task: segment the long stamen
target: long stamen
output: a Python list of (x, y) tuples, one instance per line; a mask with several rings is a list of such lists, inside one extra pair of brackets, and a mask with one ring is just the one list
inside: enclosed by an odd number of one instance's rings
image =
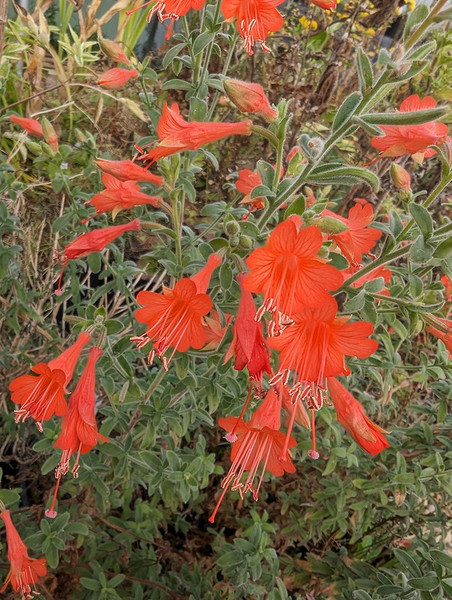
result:
[(55, 507), (58, 490), (60, 485), (61, 477), (61, 472), (59, 472), (51, 504), (50, 508), (45, 511), (45, 515), (49, 518), (54, 518), (57, 516), (57, 512), (55, 511)]
[(311, 409), (311, 429), (312, 443), (312, 447), (308, 452), (308, 456), (315, 460), (319, 458), (319, 454), (316, 450), (316, 439), (315, 418), (315, 411)]
[(254, 385), (251, 381), (249, 388), (246, 400), (241, 412), (231, 432), (226, 434), (225, 439), (233, 444), (237, 439), (235, 432), (244, 415), (250, 401)]
[(285, 462), (287, 459), (287, 453), (290, 439), (293, 426), (295, 419), (297, 407), (297, 399), (293, 404), (292, 412), (291, 414), (287, 432), (286, 435), (283, 448), (281, 454), (279, 458), (280, 461)]

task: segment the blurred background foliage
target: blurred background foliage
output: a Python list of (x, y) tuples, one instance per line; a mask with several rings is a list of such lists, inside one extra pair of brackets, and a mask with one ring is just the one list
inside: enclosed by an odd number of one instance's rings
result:
[[(130, 2), (69, 2), (40, 1), (26, 12), (11, 9), (0, 66), (0, 424), (1, 500), (10, 508), (27, 545), (47, 558), (50, 570), (43, 587), (43, 598), (148, 600), (293, 599), (437, 599), (452, 597), (451, 518), (451, 370), (446, 347), (423, 330), (422, 320), (411, 311), (379, 306), (376, 315), (381, 352), (364, 362), (354, 361), (351, 389), (372, 417), (389, 432), (391, 447), (375, 458), (367, 456), (345, 433), (327, 406), (318, 415), (320, 461), (305, 460), (310, 444), (308, 431), (297, 430), (296, 474), (265, 481), (258, 504), (232, 496), (226, 500), (213, 527), (206, 521), (216, 499), (221, 476), (229, 467), (229, 447), (215, 423), (217, 416), (238, 414), (247, 390), (247, 376), (222, 363), (230, 333), (218, 351), (194, 351), (177, 357), (168, 373), (148, 364), (128, 338), (139, 329), (133, 318), (137, 290), (154, 289), (197, 270), (212, 249), (226, 248), (227, 258), (212, 278), (212, 297), (220, 313), (234, 312), (240, 291), (232, 276), (254, 245), (265, 239), (252, 220), (246, 221), (234, 185), (239, 168), (254, 168), (258, 159), (273, 161), (271, 146), (260, 139), (223, 141), (220, 152), (199, 151), (193, 162), (177, 155), (161, 162), (164, 175), (177, 172), (186, 197), (182, 263), (178, 261), (173, 245), (158, 233), (143, 232), (110, 245), (107, 252), (68, 264), (65, 295), (54, 296), (58, 271), (55, 251), (87, 229), (79, 223), (90, 214), (84, 203), (103, 186), (94, 158), (130, 159), (134, 144), (153, 140), (163, 100), (176, 100), (203, 119), (208, 113), (205, 98), (216, 99), (219, 119), (234, 120), (233, 108), (222, 99), (215, 76), (229, 60), (231, 75), (262, 83), (273, 103), (290, 97), (293, 116), (285, 150), (292, 148), (300, 133), (323, 135), (331, 125), (339, 104), (358, 84), (354, 62), (359, 45), (375, 63), (380, 48), (397, 49), (405, 20), (415, 2), (342, 2), (331, 16), (304, 2), (285, 3), (286, 27), (271, 39), (272, 55), (246, 57), (238, 44), (231, 52), (234, 29), (223, 29), (212, 44), (215, 25), (212, 4), (205, 12), (192, 14), (187, 24), (193, 37), (204, 18), (210, 55), (201, 90), (193, 88), (184, 26), (162, 45), (154, 22), (147, 26), (144, 11), (138, 11), (127, 21), (123, 15)], [(54, 485), (53, 470), (60, 457), (51, 447), (58, 435), (58, 423), (50, 421), (41, 436), (31, 423), (16, 425), (7, 385), (31, 364), (50, 359), (63, 349), (69, 336), (91, 324), (106, 344), (98, 371), (98, 414), (102, 433), (111, 439), (84, 457), (78, 480), (63, 480), (57, 520), (41, 518)], [(437, 49), (428, 69), (395, 87), (378, 110), (394, 109), (409, 93), (431, 94), (438, 100), (449, 101), (452, 80), (450, 28), (446, 26), (433, 31)], [(315, 195), (343, 213), (356, 196), (366, 196), (380, 217), (389, 211), (399, 219), (406, 215), (406, 200), (389, 181), (390, 160), (382, 160), (373, 167), (384, 183), (376, 194), (363, 186), (316, 186)], [(111, 64), (99, 51), (98, 34), (119, 40), (136, 66), (132, 51), (139, 41), (140, 78), (118, 95), (98, 88), (94, 80)], [(429, 263), (394, 266), (393, 295), (408, 287), (412, 299), (432, 304), (442, 289), (437, 276), (451, 270), (450, 262), (433, 259)], [(9, 125), (12, 110), (21, 116), (48, 117), (61, 139), (58, 153)], [(359, 166), (371, 159), (368, 135), (359, 131), (337, 144), (336, 153)], [(405, 161), (413, 176), (413, 191), (433, 189), (440, 177), (441, 163), (435, 158), (420, 165)], [(136, 217), (168, 226), (167, 214), (144, 206), (135, 210)], [(437, 224), (446, 223), (451, 204), (446, 190), (433, 218)], [(224, 223), (236, 221), (240, 235), (228, 236)], [(6, 574), (6, 552), (3, 544), (0, 568)], [(109, 224), (106, 215), (96, 218), (97, 227)]]

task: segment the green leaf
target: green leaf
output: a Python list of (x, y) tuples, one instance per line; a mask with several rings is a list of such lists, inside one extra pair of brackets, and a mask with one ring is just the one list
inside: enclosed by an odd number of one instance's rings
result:
[(415, 241), (410, 251), (410, 256), (412, 260), (416, 263), (423, 263), (428, 261), (432, 256), (434, 250), (431, 245), (426, 243), (422, 234)]
[(434, 561), (440, 564), (446, 568), (452, 571), (452, 556), (447, 554), (444, 552), (437, 550), (432, 550), (431, 549), (430, 554)]
[(260, 197), (274, 198), (277, 196), (276, 195), (271, 189), (264, 185), (258, 185), (252, 190), (251, 195), (251, 199), (259, 198)]
[(192, 84), (189, 82), (184, 80), (178, 79), (170, 79), (163, 84), (162, 89), (165, 90), (175, 89), (178, 90), (183, 90), (187, 91), (192, 89)]
[(439, 119), (449, 112), (449, 107), (445, 106), (440, 106), (434, 108), (410, 112), (379, 113), (365, 114), (360, 115), (359, 119), (369, 124), (380, 125), (401, 125), (422, 124)]
[(357, 590), (353, 591), (353, 599), (356, 600), (372, 600), (372, 598), (366, 591), (362, 590)]
[(376, 174), (369, 170), (361, 167), (354, 167), (345, 165), (341, 167), (333, 167), (329, 169), (323, 168), (322, 169), (316, 168), (312, 170), (307, 180), (309, 182), (324, 184), (329, 183), (341, 183), (353, 185), (365, 181), (375, 193), (379, 190), (380, 181)]
[(428, 591), (433, 590), (438, 587), (439, 581), (437, 577), (432, 575), (424, 576), (410, 579), (406, 582), (413, 588), (419, 590), (423, 590)]
[(339, 108), (336, 114), (332, 127), (332, 131), (334, 132), (340, 128), (344, 124), (351, 119), (355, 111), (362, 99), (361, 93), (354, 92), (345, 99)]
[(306, 201), (304, 196), (301, 195), (289, 205), (285, 211), (284, 219), (293, 214), (302, 215), (306, 208)]
[(99, 591), (101, 590), (101, 586), (99, 582), (99, 581), (90, 578), (82, 577), (81, 577), (79, 581), (84, 588), (94, 591)]
[(384, 586), (379, 586), (376, 591), (379, 595), (384, 596), (389, 596), (395, 594), (399, 594), (399, 595), (403, 592), (403, 588), (399, 586), (391, 585), (382, 585)]
[(374, 78), (373, 73), (372, 65), (370, 60), (361, 47), (359, 46), (357, 54), (357, 67), (358, 73), (361, 92), (363, 93), (367, 90), (372, 87)]
[(215, 33), (208, 32), (204, 32), (197, 36), (193, 44), (192, 49), (194, 56), (198, 55), (213, 39), (215, 37)]
[(13, 505), (20, 502), (20, 493), (14, 490), (0, 489), (0, 501), (2, 501), (7, 507)]
[(449, 238), (440, 243), (437, 247), (434, 252), (434, 256), (435, 258), (439, 258), (446, 259), (452, 257), (452, 234)]
[(182, 50), (187, 45), (184, 43), (180, 43), (170, 48), (163, 59), (162, 63), (163, 69), (167, 69), (170, 64), (172, 63), (175, 58)]
[(413, 203), (409, 204), (409, 210), (412, 216), (420, 230), (425, 240), (427, 240), (431, 237), (433, 230), (433, 221), (431, 216), (427, 209), (420, 205)]
[(427, 5), (422, 3), (423, 4), (418, 4), (414, 10), (410, 12), (406, 22), (403, 34), (403, 39), (405, 43), (415, 27), (423, 22), (428, 17), (429, 11)]
[(410, 554), (404, 550), (398, 549), (394, 549), (394, 554), (399, 562), (406, 568), (407, 568), (410, 573), (416, 577), (421, 577), (422, 574), (417, 564)]
[(364, 306), (365, 300), (365, 296), (366, 292), (363, 288), (357, 295), (349, 299), (344, 305), (344, 310), (348, 313), (354, 313), (360, 311)]

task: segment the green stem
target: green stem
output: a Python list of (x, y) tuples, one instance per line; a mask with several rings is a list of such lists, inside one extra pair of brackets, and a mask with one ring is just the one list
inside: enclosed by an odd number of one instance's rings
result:
[[(438, 184), (427, 197), (423, 202), (422, 205), (424, 208), (428, 208), (436, 199), (439, 195), (452, 181), (452, 173), (450, 173), (443, 177)], [(408, 222), (396, 238), (396, 242), (402, 241), (406, 239), (406, 234), (408, 233), (415, 223), (415, 219), (410, 219)], [(439, 230), (434, 233), (437, 234), (442, 230)], [(449, 226), (445, 226), (446, 228)]]
[[(201, 85), (203, 84), (206, 78), (209, 65), (215, 41), (215, 34), (208, 46), (206, 56), (202, 70), (200, 79), (193, 80), (196, 82), (197, 80), (197, 90), (199, 90)], [(217, 3), (214, 16), (212, 25), (213, 29), (216, 27), (219, 17), (221, 4), (220, 0), (217, 0)], [(203, 59), (204, 51), (199, 54)]]
[(447, 0), (439, 0), (439, 2), (433, 7), (428, 16), (422, 24), (409, 36), (404, 45), (406, 50), (410, 49), (422, 38), (424, 34), (427, 30), (429, 26), (433, 23), (434, 19), (444, 6), (447, 2)]
[(251, 127), (251, 131), (265, 138), (277, 149), (280, 143), (277, 137), (267, 129), (261, 126), (253, 124)]
[(187, 18), (186, 16), (182, 16), (182, 21), (186, 38), (188, 49), (189, 50), (192, 67), (192, 83), (194, 84), (196, 80), (195, 77), (195, 73), (196, 59), (193, 53), (193, 50), (190, 41), (190, 31)]
[(336, 294), (344, 290), (353, 283), (368, 273), (369, 273), (378, 267), (393, 261), (407, 254), (410, 250), (412, 243), (408, 243), (404, 247), (386, 255), (381, 256), (355, 273), (345, 281), (341, 287), (336, 291)]
[[(232, 38), (229, 49), (222, 72), (222, 76), (226, 76), (234, 53), (238, 37), (238, 32), (234, 29), (233, 37)], [(215, 93), (207, 115), (207, 121), (211, 121), (212, 117), (220, 96), (220, 92), (217, 90)]]

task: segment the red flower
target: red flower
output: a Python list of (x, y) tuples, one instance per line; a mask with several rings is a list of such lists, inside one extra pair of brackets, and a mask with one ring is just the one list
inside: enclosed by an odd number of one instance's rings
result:
[(47, 571), (45, 562), (45, 558), (31, 559), (28, 555), (28, 551), (12, 521), (9, 510), (5, 510), (0, 513), (0, 517), (4, 522), (6, 530), (8, 549), (7, 557), (10, 564), (10, 570), (3, 586), (0, 590), (0, 594), (4, 592), (10, 582), (14, 592), (19, 592), (21, 600), (29, 600), (38, 594), (35, 585), (39, 578), (45, 576)]
[(203, 326), (206, 338), (205, 346), (203, 346), (203, 350), (213, 350), (218, 348), (222, 341), (225, 335), (229, 325), (232, 319), (232, 315), (228, 314), (224, 314), (225, 325), (223, 326), (220, 319), (220, 315), (216, 310), (212, 310), (209, 316), (205, 317)]
[(70, 398), (68, 411), (63, 417), (61, 433), (53, 446), (63, 451), (60, 462), (56, 469), (55, 474), (57, 481), (50, 509), (46, 511), (45, 515), (53, 519), (57, 514), (54, 509), (61, 477), (69, 472), (69, 462), (72, 454), (77, 454), (72, 470), (74, 477), (78, 477), (79, 461), (80, 455), (88, 453), (99, 441), (108, 442), (107, 438), (98, 433), (95, 415), (95, 371), (97, 361), (103, 353), (99, 347), (91, 347), (89, 359), (73, 393)]
[(137, 219), (125, 224), (98, 229), (93, 230), (79, 236), (65, 247), (63, 254), (63, 264), (58, 283), (58, 288), (55, 293), (60, 296), (62, 292), (61, 287), (62, 279), (65, 267), (68, 261), (84, 257), (94, 252), (98, 252), (102, 250), (109, 244), (125, 232), (130, 231), (136, 231), (140, 230), (140, 221)]
[[(162, 294), (146, 291), (139, 292), (137, 296), (137, 302), (143, 306), (135, 312), (135, 317), (138, 321), (147, 325), (146, 334), (131, 339), (141, 348), (150, 342), (154, 341), (154, 347), (147, 358), (150, 365), (156, 353), (161, 360), (166, 370), (176, 351), (185, 352), (191, 347), (198, 349), (202, 348), (206, 341), (206, 335), (203, 323), (203, 317), (209, 313), (212, 307), (212, 301), (206, 292), (212, 271), (221, 263), (221, 259), (216, 253), (209, 257), (207, 265), (197, 274), (191, 278), (185, 278), (178, 281), (173, 289), (164, 287)], [(169, 358), (164, 356), (169, 348), (174, 348)]]
[(255, 319), (256, 314), (256, 310), (253, 298), (251, 293), (243, 287), (244, 274), (237, 277), (241, 291), (241, 296), (237, 315), (233, 329), (233, 340), (225, 356), (224, 363), (226, 363), (234, 354), (235, 358), (234, 368), (239, 371), (247, 367), (250, 379), (256, 382), (261, 389), (262, 381), (264, 371), (271, 376), (272, 372), (269, 360), (270, 356), (268, 346), (263, 335), (263, 329), (262, 324)]
[(233, 103), (241, 112), (257, 114), (264, 117), (268, 121), (273, 121), (277, 118), (278, 113), (270, 104), (261, 85), (234, 79), (226, 79), (223, 83), (224, 90), (229, 98)]
[[(187, 14), (190, 9), (198, 10), (201, 9), (205, 2), (205, 0), (156, 0), (151, 9), (150, 9), (146, 18), (149, 23), (151, 20), (155, 13), (161, 23), (165, 19), (170, 18), (172, 21), (165, 38), (169, 39), (172, 27), (174, 21)], [(149, 0), (139, 7), (126, 11), (127, 15), (131, 14), (136, 11), (154, 2), (154, 0)]]
[(328, 210), (323, 211), (322, 215), (330, 216), (342, 222), (347, 225), (348, 230), (342, 232), (337, 234), (330, 234), (329, 237), (336, 242), (345, 258), (352, 264), (359, 264), (362, 260), (362, 256), (371, 250), (381, 236), (382, 232), (369, 226), (372, 222), (374, 217), (373, 208), (369, 203), (362, 199), (358, 199), (354, 207), (350, 209), (347, 219)]
[(157, 132), (160, 142), (155, 148), (141, 156), (140, 160), (153, 162), (162, 158), (182, 151), (199, 149), (202, 145), (216, 141), (230, 135), (250, 135), (252, 122), (248, 120), (234, 123), (200, 122), (195, 121), (186, 122), (180, 113), (179, 106), (174, 103), (171, 108), (165, 103), (157, 128)]
[(345, 356), (354, 356), (360, 358), (368, 358), (378, 347), (378, 342), (367, 337), (373, 333), (373, 324), (364, 321), (349, 322), (350, 317), (336, 317), (337, 305), (335, 299), (331, 298), (324, 305), (316, 307), (306, 307), (292, 317), (293, 322), (280, 336), (268, 339), (270, 346), (280, 352), (280, 371), (294, 371), (296, 383), (312, 383), (325, 388), (325, 378), (350, 374), (345, 364)]
[(43, 130), (41, 124), (37, 120), (28, 118), (22, 118), (15, 115), (10, 115), (10, 121), (18, 124), (30, 134), (39, 137), (44, 137)]
[[(429, 158), (435, 154), (435, 150), (428, 147), (434, 145), (440, 145), (447, 140), (448, 128), (446, 124), (435, 122), (429, 122), (424, 124), (414, 125), (395, 125), (391, 126), (379, 125), (379, 128), (383, 131), (384, 135), (379, 137), (373, 137), (370, 144), (375, 148), (381, 151), (380, 157), (397, 157), (408, 154), (411, 154), (415, 160), (422, 161), (423, 158)], [(402, 112), (412, 112), (420, 110), (424, 110), (436, 107), (436, 102), (432, 97), (428, 96), (422, 99), (417, 95), (411, 95), (402, 102), (399, 110)]]
[(250, 271), (245, 280), (244, 285), (251, 292), (264, 294), (265, 301), (258, 314), (263, 314), (264, 310), (279, 311), (289, 317), (298, 312), (305, 306), (317, 306), (327, 301), (330, 297), (327, 291), (337, 289), (343, 282), (342, 274), (334, 267), (325, 263), (323, 259), (316, 257), (322, 245), (322, 235), (319, 229), (314, 225), (298, 230), (302, 220), (298, 217), (291, 217), (276, 227), (270, 235), (265, 246), (254, 250), (246, 261)]
[(85, 204), (94, 206), (96, 213), (89, 219), (106, 212), (112, 212), (114, 218), (122, 210), (127, 210), (139, 205), (151, 205), (157, 208), (162, 199), (160, 196), (150, 196), (141, 192), (138, 184), (134, 181), (122, 181), (109, 174), (103, 174), (102, 181), (106, 188), (99, 193), (95, 195)]
[(260, 174), (257, 172), (252, 171), (248, 169), (239, 170), (239, 177), (235, 185), (238, 191), (246, 195), (244, 197), (240, 202), (240, 204), (250, 204), (250, 211), (259, 210), (264, 209), (264, 200), (262, 197), (251, 199), (251, 193), (257, 186), (262, 185), (262, 180)]
[(125, 69), (116, 67), (111, 69), (110, 69), (101, 75), (97, 81), (97, 84), (106, 89), (111, 90), (115, 90), (119, 89), (125, 85), (131, 78), (137, 78), (139, 74), (136, 69)]
[(361, 447), (372, 455), (376, 455), (389, 446), (389, 444), (384, 434), (384, 430), (369, 419), (365, 413), (363, 407), (341, 383), (335, 377), (328, 379), (328, 388), (330, 396), (336, 410), (339, 423), (348, 431), (353, 438)]
[[(281, 401), (278, 391), (272, 387), (261, 404), (248, 422), (233, 417), (219, 418), (219, 425), (229, 433), (235, 430), (236, 436), (231, 451), (231, 458), (232, 464), (226, 476), (221, 483), (223, 490), (214, 510), (209, 518), (209, 522), (213, 523), (220, 505), (229, 487), (233, 490), (238, 490), (242, 498), (247, 492), (251, 491), (254, 499), (258, 501), (258, 495), (266, 470), (276, 476), (282, 476), (284, 472), (295, 473), (295, 468), (290, 458), (283, 463), (279, 460), (285, 440), (285, 435), (279, 431), (280, 424)], [(288, 448), (294, 447), (296, 443), (295, 438), (289, 437)], [(242, 481), (245, 471), (249, 471), (244, 482)], [(259, 466), (263, 462), (260, 475), (258, 475)]]
[(59, 416), (63, 416), (68, 408), (64, 397), (65, 389), (73, 377), (73, 373), (81, 351), (90, 340), (90, 335), (84, 331), (78, 335), (77, 341), (64, 351), (61, 355), (47, 363), (39, 363), (30, 369), (38, 375), (22, 375), (11, 382), (9, 388), (12, 393), (11, 399), (15, 404), (19, 404), (21, 408), (15, 411), (16, 415), (16, 422), (24, 421), (30, 417), (34, 419), (39, 430), (42, 431), (42, 422), (49, 419), (55, 414)]
[(450, 278), (446, 275), (445, 275), (440, 278), (441, 283), (443, 284), (445, 288), (445, 292), (446, 302), (452, 302), (451, 286), (451, 282)]
[[(288, 386), (284, 385), (279, 385), (277, 388), (281, 396), (283, 410), (286, 414), (286, 425), (289, 425), (291, 416), (294, 409), (294, 403), (290, 394), (290, 390)], [(310, 419), (302, 401), (299, 398), (295, 403), (296, 404), (294, 421), (305, 428), (310, 429)]]
[(435, 336), (439, 339), (445, 344), (447, 349), (449, 352), (449, 357), (452, 358), (452, 319), (438, 318), (439, 321), (448, 328), (448, 332), (445, 332), (435, 328), (436, 327), (428, 327), (426, 330)]
[(154, 174), (136, 164), (130, 160), (114, 161), (103, 159), (97, 159), (96, 164), (103, 172), (111, 175), (117, 179), (124, 182), (129, 181), (133, 181), (150, 182), (158, 186), (163, 185), (164, 181), (163, 177)]
[(265, 43), (267, 35), (271, 32), (277, 31), (283, 27), (284, 22), (282, 16), (276, 7), (283, 3), (284, 0), (222, 0), (221, 9), (225, 20), (231, 22), (237, 19), (237, 31), (244, 41), (245, 50), (249, 55), (253, 54), (254, 43), (259, 42), (264, 51), (271, 52)]
[[(326, 387), (326, 378), (350, 374), (345, 362), (345, 356), (353, 356), (364, 359), (377, 350), (378, 342), (367, 338), (373, 333), (373, 327), (371, 323), (361, 321), (349, 323), (349, 317), (337, 317), (337, 303), (331, 298), (327, 303), (315, 308), (306, 308), (292, 316), (293, 324), (286, 328), (280, 336), (268, 340), (270, 346), (280, 352), (280, 370), (270, 383), (273, 385), (288, 382), (290, 375), (290, 370), (294, 372), (292, 387), (290, 393), (292, 397), (293, 409), (287, 435), (290, 435), (295, 417), (297, 400), (302, 399), (311, 413), (312, 450), (308, 454), (313, 458), (318, 458), (315, 445), (315, 422), (314, 412), (323, 406), (323, 394)], [(280, 459), (285, 458), (286, 446)]]
[(324, 10), (333, 11), (336, 9), (337, 1), (338, 0), (310, 0), (310, 1)]

